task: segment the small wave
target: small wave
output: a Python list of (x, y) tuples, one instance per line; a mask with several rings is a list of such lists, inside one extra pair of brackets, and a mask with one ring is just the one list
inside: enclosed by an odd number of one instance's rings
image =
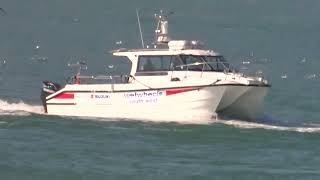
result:
[(7, 101), (3, 100), (0, 99), (0, 115), (19, 115), (23, 116), (25, 115), (29, 115), (30, 113), (41, 114), (43, 113), (43, 109), (42, 106), (37, 105), (33, 105), (27, 104), (22, 101), (21, 101), (17, 103), (11, 103)]
[(320, 127), (311, 127), (313, 126), (307, 127), (291, 127), (272, 125), (259, 123), (253, 122), (249, 122), (237, 120), (217, 120), (217, 123), (221, 123), (226, 125), (230, 125), (235, 127), (249, 129), (254, 129), (258, 128), (271, 130), (286, 131), (301, 132), (305, 133), (309, 133), (320, 132)]
[(209, 124), (215, 121), (211, 119), (198, 117), (186, 118), (175, 117), (167, 118), (169, 117), (164, 118), (155, 116), (148, 117), (144, 117), (138, 118), (123, 114), (121, 116), (104, 118), (105, 117), (98, 117), (74, 116), (68, 116), (68, 118), (75, 119), (92, 120), (96, 121), (115, 122), (121, 121), (126, 122), (132, 121), (150, 123), (174, 123), (184, 125), (193, 124), (197, 124), (202, 125)]
[(271, 130), (284, 131), (288, 131), (306, 133), (320, 133), (320, 125), (310, 124), (307, 125), (309, 126), (291, 126), (289, 125), (287, 126), (283, 124), (281, 126), (280, 122), (276, 122), (276, 120), (271, 119), (267, 119), (262, 122), (250, 122), (242, 120), (238, 120), (210, 119), (195, 119), (194, 117), (191, 119), (177, 120), (179, 119), (172, 120), (148, 119), (143, 119), (121, 118), (105, 118), (85, 117), (73, 117), (77, 119), (82, 119), (100, 121), (135, 121), (149, 123), (175, 123), (183, 125), (193, 124), (206, 125), (212, 124), (219, 123), (236, 127), (236, 128), (251, 129), (264, 129)]

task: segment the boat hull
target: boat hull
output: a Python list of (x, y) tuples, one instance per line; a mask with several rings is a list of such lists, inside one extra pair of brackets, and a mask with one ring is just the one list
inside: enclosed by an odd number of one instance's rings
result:
[(221, 116), (232, 118), (242, 119), (247, 120), (253, 120), (261, 118), (263, 115), (263, 102), (269, 88), (265, 86), (232, 86), (227, 88), (216, 110), (217, 113)]
[[(191, 87), (159, 89), (149, 89), (129, 91), (115, 91), (111, 92), (107, 91), (72, 91), (63, 89), (46, 98), (44, 105), (49, 115), (75, 116), (113, 118), (145, 120), (160, 121), (195, 121), (208, 120), (216, 117), (218, 112), (226, 112), (230, 109), (233, 116), (238, 114), (242, 117), (246, 116), (251, 118), (260, 112), (262, 101), (267, 89), (266, 87), (228, 86), (221, 85), (217, 86)], [(256, 112), (247, 111), (247, 109), (251, 109)], [(245, 105), (241, 102), (245, 100)], [(246, 110), (243, 110), (244, 106)]]

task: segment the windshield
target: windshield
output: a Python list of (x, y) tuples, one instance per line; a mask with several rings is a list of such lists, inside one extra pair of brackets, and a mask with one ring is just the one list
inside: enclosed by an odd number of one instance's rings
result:
[(214, 71), (221, 72), (226, 70), (229, 71), (230, 65), (229, 67), (229, 63), (227, 63), (223, 56), (198, 56), (182, 55), (180, 56), (183, 63), (183, 66), (187, 66), (187, 69), (193, 71)]
[(229, 65), (226, 61), (223, 56), (204, 56), (184, 55), (167, 55), (163, 56), (140, 56), (137, 69), (137, 72), (164, 71), (214, 71), (221, 72), (226, 70), (229, 71)]
[(230, 68), (230, 66), (228, 62), (227, 63), (223, 56), (206, 56), (208, 57), (204, 57), (206, 61), (213, 71), (220, 71), (229, 70)]

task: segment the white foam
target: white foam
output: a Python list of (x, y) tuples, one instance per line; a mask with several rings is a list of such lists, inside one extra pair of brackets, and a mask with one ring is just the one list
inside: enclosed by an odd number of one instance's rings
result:
[(233, 126), (235, 126), (234, 127), (250, 129), (259, 128), (271, 130), (286, 131), (291, 131), (298, 132), (309, 133), (320, 132), (320, 127), (291, 127), (281, 126), (271, 125), (259, 123), (242, 121), (238, 120), (219, 120), (215, 122)]
[(135, 120), (131, 118), (105, 118), (83, 117), (75, 117), (73, 118), (80, 119), (86, 119), (98, 121), (137, 121), (149, 123), (149, 122), (156, 123), (169, 123), (171, 122), (179, 124), (201, 124), (206, 125), (214, 123), (219, 123), (245, 129), (265, 129), (269, 130), (286, 131), (298, 132), (307, 133), (320, 133), (320, 124), (319, 126), (315, 126), (303, 127), (304, 126), (298, 127), (292, 127), (273, 125), (262, 123), (254, 122), (250, 122), (239, 120), (224, 120), (202, 119), (198, 119), (193, 117), (192, 119), (187, 119), (181, 120), (177, 119), (167, 120), (161, 120), (157, 118), (141, 119), (137, 119)]
[(142, 117), (138, 118), (130, 116), (125, 114), (123, 114), (113, 117), (104, 118), (102, 117), (81, 117), (69, 116), (69, 118), (76, 119), (81, 119), (99, 121), (137, 121), (149, 123), (149, 122), (156, 123), (168, 123), (187, 124), (209, 124), (213, 122), (214, 122), (214, 120), (206, 118), (202, 118), (201, 116), (197, 117), (196, 116), (188, 117), (183, 117), (183, 118), (176, 116), (172, 115), (172, 117), (171, 118), (160, 116), (156, 116)]
[(43, 107), (38, 105), (35, 105), (27, 104), (22, 101), (21, 101), (17, 103), (11, 103), (7, 101), (3, 100), (0, 99), (0, 115), (22, 115), (20, 116), (28, 115), (31, 113), (39, 114), (43, 114)]

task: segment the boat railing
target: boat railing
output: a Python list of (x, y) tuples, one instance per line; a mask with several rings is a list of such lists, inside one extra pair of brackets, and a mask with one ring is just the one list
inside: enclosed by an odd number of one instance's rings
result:
[[(203, 76), (210, 71), (210, 76), (215, 76), (217, 80), (222, 78), (224, 79), (228, 77), (229, 75), (235, 77), (242, 77), (246, 76), (246, 75), (240, 72), (235, 68), (231, 66), (228, 62), (194, 62), (196, 63), (191, 63), (187, 64), (174, 66), (171, 71), (171, 80), (175, 80), (177, 75), (180, 76), (182, 71), (184, 74), (184, 78), (186, 79), (189, 77), (193, 77), (197, 76), (200, 78), (204, 78), (208, 77), (209, 74)], [(222, 76), (221, 73), (225, 74), (225, 76)], [(198, 72), (196, 73), (191, 73), (193, 72)], [(215, 73), (211, 73), (212, 72), (217, 72)], [(197, 66), (199, 67), (194, 67)]]
[(201, 72), (200, 76), (202, 77), (203, 73), (206, 72), (221, 72), (226, 73), (235, 72), (237, 71), (228, 64), (229, 63), (223, 62), (196, 62), (188, 64), (174, 66), (174, 68), (172, 68), (172, 71), (186, 71), (187, 74), (190, 71), (196, 71)]
[[(225, 72), (229, 72), (233, 70), (235, 68), (230, 67), (229, 63), (223, 62), (196, 62), (194, 63), (193, 63), (182, 65), (173, 66), (175, 67), (174, 70), (179, 70), (179, 67), (182, 70), (190, 71), (194, 70), (201, 71), (212, 71)], [(196, 67), (194, 66), (198, 66), (198, 68), (189, 68), (192, 67)]]
[(121, 84), (128, 83), (130, 75), (100, 75), (94, 76), (86, 75), (88, 76), (80, 75), (79, 74), (72, 77), (69, 82), (71, 84)]

